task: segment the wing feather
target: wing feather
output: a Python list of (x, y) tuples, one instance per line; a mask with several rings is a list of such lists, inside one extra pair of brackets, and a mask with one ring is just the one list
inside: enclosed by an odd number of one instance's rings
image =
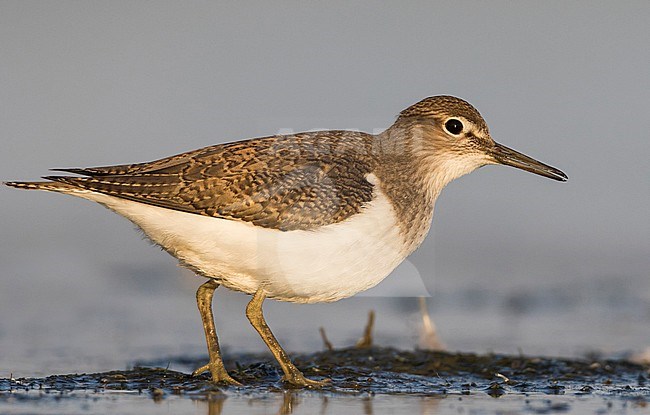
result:
[(134, 201), (196, 214), (248, 222), (264, 227), (282, 230), (310, 229), (344, 220), (358, 212), (372, 199), (372, 185), (365, 178), (377, 164), (372, 152), (372, 136), (364, 133), (345, 131), (328, 131), (281, 136), (274, 136), (208, 147), (147, 163), (63, 170), (84, 175), (89, 177), (51, 176), (45, 178), (61, 183)]

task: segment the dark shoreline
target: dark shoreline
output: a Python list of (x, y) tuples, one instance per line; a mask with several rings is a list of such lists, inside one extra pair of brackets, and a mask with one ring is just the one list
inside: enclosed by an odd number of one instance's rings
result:
[[(417, 350), (409, 351), (390, 348), (373, 347), (368, 349), (349, 348), (295, 355), (295, 361), (308, 377), (319, 378), (329, 377), (332, 381), (328, 386), (313, 392), (331, 395), (384, 394), (395, 395), (432, 396), (485, 394), (490, 396), (540, 394), (550, 395), (569, 394), (580, 396), (592, 395), (631, 398), (645, 402), (650, 401), (650, 365), (641, 365), (623, 360), (601, 360), (597, 358), (571, 359), (484, 354), (437, 352)], [(113, 391), (148, 394), (154, 399), (163, 399), (168, 395), (185, 396), (195, 399), (212, 399), (219, 394), (261, 394), (283, 392), (291, 389), (280, 381), (280, 372), (269, 355), (243, 354), (236, 356), (226, 356), (226, 362), (232, 376), (243, 383), (244, 387), (230, 387), (212, 384), (207, 374), (196, 377), (178, 371), (165, 369), (171, 365), (191, 368), (203, 364), (203, 359), (180, 357), (137, 363), (133, 369), (87, 374), (54, 375), (41, 378), (0, 378), (0, 403), (12, 396), (28, 395), (38, 390), (44, 398), (84, 391), (94, 393)]]

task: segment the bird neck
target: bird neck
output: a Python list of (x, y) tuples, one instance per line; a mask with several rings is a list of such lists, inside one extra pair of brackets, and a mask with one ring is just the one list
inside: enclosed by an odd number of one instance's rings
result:
[(375, 142), (373, 148), (378, 161), (375, 173), (381, 183), (380, 188), (390, 201), (394, 209), (400, 225), (400, 230), (409, 253), (413, 252), (421, 243), (429, 232), (433, 216), (435, 201), (446, 183), (444, 177), (438, 178), (432, 178), (429, 172), (422, 168), (422, 163), (426, 162), (417, 150), (417, 146), (408, 130), (393, 130), (389, 129), (375, 137)]

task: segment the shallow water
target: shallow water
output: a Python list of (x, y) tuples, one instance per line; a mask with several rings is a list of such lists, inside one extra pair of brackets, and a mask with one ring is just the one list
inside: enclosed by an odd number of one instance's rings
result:
[[(35, 262), (19, 258), (3, 263), (4, 275), (0, 301), (0, 376), (44, 376), (55, 373), (103, 371), (127, 368), (139, 359), (152, 359), (162, 356), (205, 353), (204, 338), (193, 293), (203, 280), (177, 268), (167, 254), (153, 255), (152, 262), (124, 265), (118, 257), (102, 265), (73, 253), (51, 257), (46, 252)], [(578, 357), (590, 352), (618, 355), (644, 351), (650, 344), (650, 296), (647, 278), (628, 279), (624, 283), (615, 278), (591, 281), (587, 284), (567, 278), (563, 281), (536, 281), (521, 275), (516, 283), (487, 284), (477, 281), (436, 280), (427, 303), (447, 349), (475, 352), (523, 353), (535, 355)], [(421, 328), (417, 298), (376, 296), (392, 292), (391, 287), (402, 283), (394, 274), (380, 285), (381, 291), (329, 304), (299, 305), (266, 301), (265, 312), (269, 324), (288, 351), (313, 351), (323, 348), (318, 329), (323, 326), (335, 347), (350, 346), (360, 336), (369, 309), (376, 310), (375, 337), (379, 345), (410, 349), (417, 346)], [(243, 315), (248, 296), (219, 288), (214, 299), (215, 318), (220, 339), (225, 348), (234, 348), (239, 352), (260, 352), (266, 349)]]
[[(279, 376), (268, 356), (254, 354), (264, 352), (264, 346), (243, 315), (248, 296), (219, 289), (214, 302), (217, 329), (229, 363), (237, 361), (264, 374), (265, 383), (253, 383), (243, 389), (213, 389), (203, 378), (198, 385), (185, 375), (205, 360), (204, 338), (193, 295), (201, 280), (179, 269), (164, 253), (132, 264), (122, 258), (88, 259), (77, 253), (43, 251), (38, 261), (29, 261), (17, 255), (3, 261), (4, 278), (0, 298), (0, 413), (158, 413), (162, 411), (173, 413), (337, 413), (644, 413), (649, 391), (638, 383), (638, 370), (610, 384), (582, 392), (585, 382), (562, 381), (563, 388), (555, 388), (547, 372), (526, 390), (505, 384), (503, 379), (456, 373), (434, 376), (411, 368), (395, 377), (392, 370), (369, 369), (357, 361), (346, 366), (357, 371), (359, 388), (350, 387), (351, 381), (334, 377), (334, 391), (285, 391), (277, 381)], [(599, 358), (624, 358), (645, 350), (650, 344), (650, 303), (646, 278), (595, 278), (587, 282), (570, 278), (539, 281), (522, 276), (501, 281), (439, 279), (427, 287), (433, 296), (427, 300), (442, 340), (451, 351), (519, 355), (561, 356), (582, 361), (594, 351)], [(415, 297), (389, 298), (405, 280), (391, 276), (377, 292), (332, 304), (298, 305), (267, 302), (264, 309), (270, 326), (291, 355), (324, 349), (318, 330), (321, 325), (336, 348), (352, 346), (361, 335), (370, 308), (376, 310), (375, 345), (411, 350), (417, 346), (422, 324)], [(138, 365), (167, 368), (168, 372), (149, 372), (151, 384), (134, 388), (110, 387), (99, 381), (112, 371), (130, 369)], [(149, 387), (170, 374), (181, 376), (181, 383), (195, 386), (199, 392), (176, 394), (172, 388), (163, 388), (162, 400)], [(24, 390), (11, 378), (36, 385), (54, 382), (54, 388)], [(99, 379), (59, 376), (73, 373), (99, 373)], [(325, 371), (312, 376), (343, 370), (337, 365), (320, 362)], [(567, 364), (557, 359), (557, 369)], [(594, 382), (606, 382), (601, 375)], [(377, 380), (368, 385), (368, 376)]]
[(332, 396), (310, 393), (277, 393), (261, 398), (238, 395), (218, 395), (208, 400), (198, 400), (175, 396), (156, 401), (147, 395), (117, 392), (100, 396), (83, 392), (69, 394), (66, 398), (30, 403), (30, 410), (15, 404), (10, 407), (2, 406), (4, 413), (9, 414), (39, 413), (44, 415), (65, 413), (70, 415), (96, 413), (149, 414), (169, 413), (182, 414), (203, 414), (214, 415), (231, 413), (254, 414), (389, 414), (401, 413), (418, 414), (548, 414), (640, 414), (647, 413), (648, 409), (644, 401), (632, 400), (619, 400), (600, 397), (549, 396), (534, 394), (529, 395), (505, 396), (497, 399), (482, 395), (429, 397), (384, 395), (380, 396)]

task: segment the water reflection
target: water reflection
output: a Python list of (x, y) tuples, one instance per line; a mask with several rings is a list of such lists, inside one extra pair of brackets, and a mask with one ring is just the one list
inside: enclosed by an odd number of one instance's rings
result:
[(447, 399), (445, 396), (437, 397), (379, 396), (372, 395), (354, 396), (341, 396), (325, 394), (311, 391), (286, 390), (269, 396), (247, 398), (243, 403), (241, 395), (229, 398), (224, 395), (217, 395), (204, 400), (196, 401), (199, 407), (204, 409), (207, 415), (218, 415), (229, 413), (240, 412), (245, 409), (245, 413), (275, 413), (279, 415), (293, 414), (297, 412), (323, 415), (345, 413), (362, 413), (366, 415), (374, 415), (376, 406), (381, 413), (386, 411), (412, 414), (436, 414), (442, 400)]
[(226, 399), (225, 395), (219, 395), (214, 397), (208, 397), (208, 399), (204, 401), (201, 401), (201, 403), (207, 406), (207, 415), (221, 415), (223, 410), (225, 401)]
[(294, 391), (285, 391), (283, 395), (283, 399), (282, 404), (278, 413), (282, 415), (288, 414), (292, 414), (294, 409), (299, 403), (298, 394)]

